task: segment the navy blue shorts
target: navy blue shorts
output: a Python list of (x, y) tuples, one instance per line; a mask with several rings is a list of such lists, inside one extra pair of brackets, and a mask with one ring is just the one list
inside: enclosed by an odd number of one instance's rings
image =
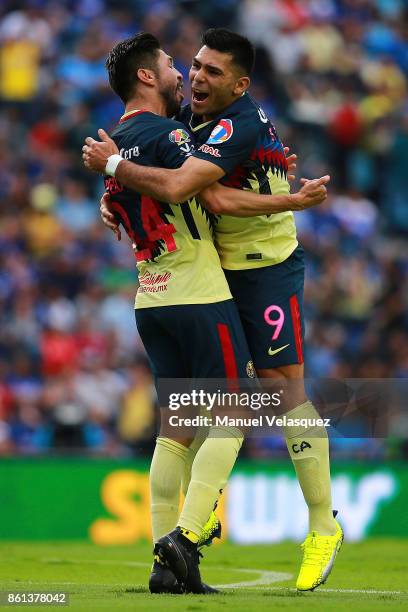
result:
[(152, 366), (153, 373), (156, 378), (175, 378), (196, 379), (215, 378), (231, 380), (250, 378), (254, 377), (254, 369), (244, 331), (236, 306), (232, 299), (216, 303), (167, 306), (135, 309), (137, 327)]
[(256, 369), (276, 368), (287, 365), (303, 363), (304, 324), (303, 313), (304, 269), (304, 250), (299, 245), (292, 254), (281, 264), (255, 269), (234, 271), (224, 270), (232, 294), (238, 309), (254, 364)]

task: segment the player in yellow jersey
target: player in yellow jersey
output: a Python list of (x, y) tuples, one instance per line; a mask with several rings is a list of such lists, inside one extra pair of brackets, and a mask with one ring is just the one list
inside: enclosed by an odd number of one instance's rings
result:
[[(253, 61), (253, 48), (247, 39), (222, 29), (205, 32), (202, 47), (194, 59), (190, 75), (192, 86), (192, 105), (181, 116), (196, 137), (196, 149), (178, 170), (143, 168), (119, 159), (114, 175), (121, 183), (155, 197), (176, 201), (200, 193), (208, 208), (220, 214), (216, 227), (216, 245), (235, 301), (238, 307), (258, 375), (262, 378), (303, 379), (303, 343), (304, 329), (302, 308), (304, 275), (303, 252), (297, 241), (293, 215), (289, 212), (271, 215), (269, 205), (252, 205), (249, 192), (270, 193), (283, 202), (288, 196), (287, 165), (282, 144), (274, 127), (257, 104), (248, 96), (249, 76)], [(326, 580), (342, 541), (342, 531), (332, 515), (328, 442), (325, 428), (313, 429), (304, 427), (285, 430), (287, 445), (309, 509), (310, 533), (304, 544), (304, 557), (297, 583), (299, 590), (311, 590)], [(297, 394), (292, 394), (292, 405), (286, 408), (286, 416), (312, 420), (317, 414), (311, 402), (307, 400), (303, 386), (297, 385)], [(96, 171), (103, 169), (110, 155), (118, 152), (103, 133), (104, 143), (91, 143), (88, 161)], [(243, 202), (240, 196), (228, 203), (214, 191), (209, 200), (201, 191), (216, 181), (243, 190), (248, 199)], [(254, 216), (250, 220), (227, 216)], [(321, 184), (327, 181), (327, 177), (322, 177)]]

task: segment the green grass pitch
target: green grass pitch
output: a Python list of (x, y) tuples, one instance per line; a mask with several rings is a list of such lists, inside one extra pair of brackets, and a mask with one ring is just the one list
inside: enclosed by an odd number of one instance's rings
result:
[(207, 549), (201, 566), (203, 579), (212, 585), (224, 585), (222, 596), (183, 596), (149, 595), (147, 585), (151, 558), (150, 547), (147, 543), (134, 546), (101, 548), (88, 543), (71, 542), (39, 543), (9, 542), (0, 544), (0, 590), (26, 592), (69, 592), (71, 604), (67, 607), (46, 605), (46, 609), (60, 609), (92, 611), (107, 610), (159, 610), (223, 611), (233, 608), (234, 612), (279, 608), (291, 610), (344, 610), (363, 611), (408, 609), (408, 573), (407, 566), (408, 540), (373, 539), (362, 543), (344, 544), (328, 582), (313, 593), (296, 593), (294, 585), (300, 559), (300, 548), (294, 543), (260, 546), (241, 546), (225, 543)]

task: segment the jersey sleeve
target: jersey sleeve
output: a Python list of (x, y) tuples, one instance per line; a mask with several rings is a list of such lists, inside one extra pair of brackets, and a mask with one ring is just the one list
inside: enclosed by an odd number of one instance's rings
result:
[(206, 142), (197, 147), (193, 154), (197, 158), (212, 162), (224, 170), (226, 174), (231, 173), (235, 167), (248, 159), (255, 146), (258, 134), (258, 130), (256, 125), (251, 125), (251, 121), (247, 113), (243, 113), (239, 115), (235, 114), (230, 117), (220, 119), (212, 131)]
[(157, 155), (163, 166), (163, 167), (171, 169), (179, 168), (189, 156), (191, 156), (194, 150), (194, 138), (182, 123), (172, 120), (167, 120), (160, 125), (160, 136), (157, 140)]

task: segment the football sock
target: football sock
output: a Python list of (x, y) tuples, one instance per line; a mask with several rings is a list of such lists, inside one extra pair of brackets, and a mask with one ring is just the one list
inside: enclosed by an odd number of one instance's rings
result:
[(181, 482), (185, 459), (188, 452), (188, 448), (171, 439), (158, 437), (157, 439), (150, 470), (150, 485), (152, 529), (153, 541), (155, 542), (161, 537), (174, 529), (176, 525), (179, 511), (180, 490)]
[(184, 498), (187, 494), (188, 487), (191, 479), (191, 471), (193, 462), (198, 451), (201, 446), (206, 438), (208, 434), (208, 428), (199, 428), (191, 444), (187, 450), (188, 450), (185, 460), (184, 467), (182, 475), (182, 480), (181, 487)]
[[(322, 426), (314, 426), (310, 423), (306, 425), (285, 426), (285, 437), (287, 445), (309, 512), (309, 531), (317, 531), (319, 535), (333, 535), (338, 531), (332, 512), (332, 504), (330, 478), (329, 445), (326, 429)], [(320, 419), (319, 415), (311, 402), (307, 401), (291, 410), (284, 415), (288, 418), (295, 419)]]
[(241, 431), (232, 427), (212, 427), (208, 436), (199, 449), (192, 464), (191, 479), (181, 514), (178, 523), (181, 528), (193, 533), (191, 537), (187, 536), (192, 541), (198, 537), (207, 521), (217, 499), (225, 486), (243, 441), (243, 435)]

